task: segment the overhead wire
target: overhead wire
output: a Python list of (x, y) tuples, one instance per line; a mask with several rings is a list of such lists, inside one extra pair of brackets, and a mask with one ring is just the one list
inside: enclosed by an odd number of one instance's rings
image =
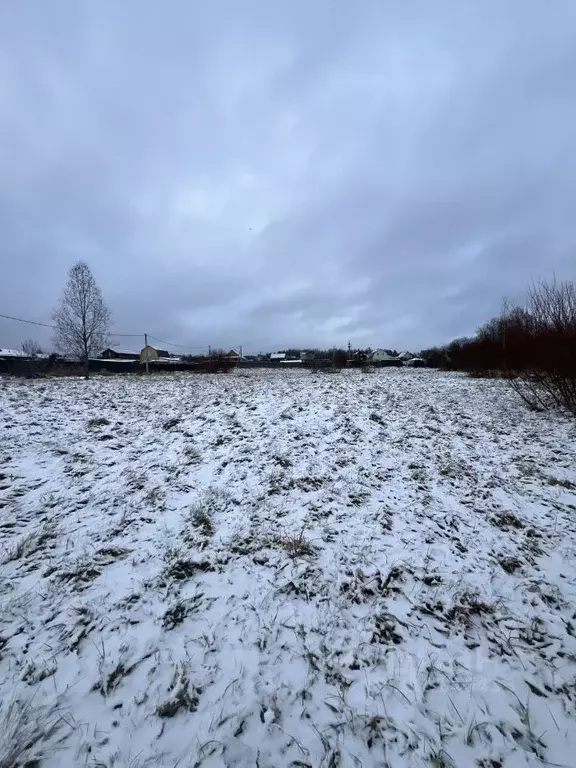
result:
[[(206, 350), (211, 348), (211, 345), (193, 346), (178, 344), (164, 340), (148, 335), (148, 339), (170, 346), (188, 350)], [(219, 345), (223, 348), (227, 347), (234, 349), (243, 345), (233, 344), (231, 345)]]
[[(0, 313), (0, 318), (2, 318), (33, 325), (52, 329), (56, 329), (55, 325), (21, 318)], [(200, 346), (191, 346), (178, 344), (157, 338), (149, 335), (148, 339), (170, 346), (190, 350), (204, 350), (208, 348), (208, 345)], [(134, 334), (110, 333), (109, 336), (119, 338), (142, 338), (145, 333)]]
[[(25, 323), (47, 328), (56, 329), (57, 326), (36, 321), (20, 318), (13, 316), (7, 315), (0, 313), (0, 318), (2, 318), (24, 323)], [(142, 333), (138, 334), (132, 334), (110, 333), (109, 336), (120, 337), (141, 337), (144, 335)]]
[(0, 317), (3, 318), (34, 325), (50, 328), (55, 328), (56, 326), (43, 323), (35, 321), (29, 320), (24, 319), (11, 316), (2, 314), (0, 314)]
[(177, 344), (148, 335), (148, 339), (170, 346), (176, 347), (184, 349), (197, 350), (202, 349), (206, 349), (208, 345), (200, 346), (193, 346)]

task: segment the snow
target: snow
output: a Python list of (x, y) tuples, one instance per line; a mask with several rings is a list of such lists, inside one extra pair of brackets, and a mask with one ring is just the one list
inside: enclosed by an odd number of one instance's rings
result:
[(48, 359), (50, 355), (46, 353), (36, 353), (32, 356), (23, 351), (18, 349), (0, 348), (0, 358), (27, 358), (33, 357), (37, 359)]
[(385, 369), (366, 375), (353, 369), (334, 376), (298, 370), (237, 371), (226, 376), (173, 374), (145, 377), (0, 381), (0, 764), (21, 765), (38, 757), (44, 766), (261, 766), (449, 766), (483, 768), (574, 764), (576, 741), (576, 428), (573, 419), (527, 412), (501, 381), (474, 380), (427, 370)]

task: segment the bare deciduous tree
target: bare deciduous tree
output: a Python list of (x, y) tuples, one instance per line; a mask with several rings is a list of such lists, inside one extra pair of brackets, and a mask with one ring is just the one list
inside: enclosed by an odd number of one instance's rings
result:
[(88, 265), (80, 260), (71, 267), (59, 307), (54, 312), (52, 316), (56, 326), (54, 343), (59, 352), (77, 357), (84, 363), (86, 380), (89, 378), (89, 359), (91, 355), (102, 350), (107, 344), (111, 318), (110, 313), (103, 300), (100, 289), (97, 285)]
[(39, 344), (35, 340), (29, 339), (21, 343), (22, 350), (28, 357), (33, 358), (42, 353), (42, 350)]

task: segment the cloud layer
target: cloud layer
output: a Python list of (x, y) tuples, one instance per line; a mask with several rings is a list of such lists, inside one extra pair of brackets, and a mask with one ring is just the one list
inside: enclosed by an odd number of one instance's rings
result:
[[(561, 0), (549, 6), (535, 1), (400, 4), (391, 2), (242, 2), (103, 3), (21, 2), (0, 5), (0, 244), (3, 272), (0, 284), (0, 312), (47, 321), (70, 266), (76, 259), (88, 260), (113, 312), (117, 333), (147, 333), (191, 347), (241, 344), (253, 351), (291, 345), (365, 344), (416, 349), (469, 332), (498, 308), (503, 295), (521, 296), (528, 281), (541, 277), (574, 277), (576, 246), (572, 211), (576, 194), (576, 4)], [(49, 332), (0, 320), (0, 346), (17, 345), (25, 337), (49, 338)]]

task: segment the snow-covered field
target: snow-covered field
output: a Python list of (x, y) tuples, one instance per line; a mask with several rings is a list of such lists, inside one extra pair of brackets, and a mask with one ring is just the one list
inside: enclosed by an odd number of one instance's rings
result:
[(459, 375), (393, 369), (366, 376), (354, 370), (337, 375), (265, 371), (229, 375), (0, 382), (0, 766), (258, 766), (262, 768), (359, 766), (488, 768), (576, 764), (576, 424), (566, 418), (528, 413), (500, 381), (469, 380)]

